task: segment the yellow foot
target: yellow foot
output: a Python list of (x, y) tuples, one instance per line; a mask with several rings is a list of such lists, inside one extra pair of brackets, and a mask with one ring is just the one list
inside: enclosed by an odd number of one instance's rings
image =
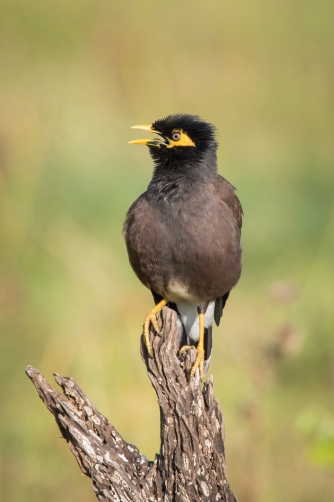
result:
[[(204, 372), (204, 350), (199, 347), (197, 347), (197, 355), (194, 363), (191, 369), (190, 375), (191, 379), (195, 374), (197, 368), (199, 367), (199, 374), (201, 379), (202, 379)], [(193, 347), (191, 346), (184, 345), (180, 350), (180, 355), (181, 355), (186, 351)]]
[(167, 300), (163, 299), (146, 315), (143, 326), (143, 337), (146, 348), (150, 357), (154, 357), (153, 356), (152, 346), (150, 341), (149, 336), (150, 325), (152, 324), (157, 334), (159, 334), (159, 328), (157, 322), (157, 316), (160, 312), (163, 307), (167, 304)]
[[(199, 315), (199, 342), (197, 346), (197, 354), (194, 365), (192, 367), (190, 374), (191, 379), (195, 375), (196, 369), (199, 368), (199, 373), (201, 380), (204, 373), (204, 358), (205, 354), (204, 347), (204, 314), (202, 311)], [(191, 349), (191, 346), (184, 345), (180, 351), (180, 356), (187, 350)]]

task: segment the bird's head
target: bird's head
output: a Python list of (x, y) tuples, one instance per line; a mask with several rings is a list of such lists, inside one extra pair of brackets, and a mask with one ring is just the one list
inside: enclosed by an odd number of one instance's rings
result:
[(215, 127), (211, 124), (206, 122), (196, 115), (182, 114), (174, 114), (158, 120), (151, 124), (145, 124), (133, 126), (132, 129), (140, 129), (151, 132), (160, 136), (155, 138), (134, 140), (129, 142), (131, 144), (140, 144), (147, 145), (150, 149), (150, 153), (156, 163), (177, 160), (184, 162), (194, 160), (200, 160), (205, 152), (209, 150), (215, 151), (217, 147), (217, 143), (215, 139)]

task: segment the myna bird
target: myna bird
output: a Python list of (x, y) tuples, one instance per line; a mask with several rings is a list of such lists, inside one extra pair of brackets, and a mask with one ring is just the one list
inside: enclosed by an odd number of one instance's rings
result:
[(149, 338), (150, 323), (158, 333), (157, 316), (162, 308), (169, 302), (175, 304), (189, 343), (181, 349), (181, 353), (197, 341), (197, 356), (191, 371), (192, 377), (198, 367), (201, 378), (206, 371), (211, 354), (213, 320), (218, 325), (229, 293), (239, 280), (242, 268), (240, 238), (242, 222), (242, 208), (233, 186), (217, 172), (215, 127), (195, 115), (175, 114), (156, 121), (150, 125), (138, 125), (132, 127), (154, 133), (160, 137), (129, 141), (133, 144), (147, 145), (154, 164), (153, 176), (146, 191), (133, 203), (128, 212), (124, 226), (124, 233), (130, 264), (141, 282), (150, 289), (157, 304), (144, 318), (143, 335), (148, 354), (152, 357), (152, 348)]

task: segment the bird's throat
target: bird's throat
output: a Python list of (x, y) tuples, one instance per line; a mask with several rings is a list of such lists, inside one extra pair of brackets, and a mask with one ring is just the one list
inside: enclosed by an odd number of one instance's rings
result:
[(165, 162), (155, 163), (152, 179), (147, 190), (153, 197), (164, 200), (174, 201), (186, 198), (199, 189), (199, 187), (202, 183), (206, 185), (212, 181), (213, 183), (217, 172), (216, 157), (213, 158), (205, 156), (201, 161), (193, 162), (189, 161), (185, 163)]

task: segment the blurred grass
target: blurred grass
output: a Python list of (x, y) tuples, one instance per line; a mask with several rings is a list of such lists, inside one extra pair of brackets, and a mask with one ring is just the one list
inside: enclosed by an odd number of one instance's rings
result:
[[(334, 245), (333, 166), (334, 109), (333, 94), (333, 3), (328, 1), (257, 2), (179, 2), (76, 0), (72, 2), (2, 0), (0, 7), (0, 260), (0, 378), (1, 419), (0, 496), (7, 501), (95, 500), (88, 480), (82, 477), (50, 417), (46, 415), (23, 371), (27, 364), (35, 365), (50, 379), (53, 371), (73, 376), (99, 409), (106, 414), (128, 441), (135, 443), (151, 459), (159, 447), (159, 419), (156, 398), (148, 382), (139, 353), (139, 336), (142, 319), (152, 302), (149, 294), (138, 282), (129, 267), (121, 232), (124, 215), (130, 204), (147, 187), (152, 169), (147, 150), (127, 146), (133, 124), (152, 121), (172, 112), (198, 113), (219, 128), (219, 169), (237, 188), (245, 210), (243, 237), (244, 267), (242, 279), (229, 300), (221, 327), (215, 331), (212, 370), (226, 422), (227, 461), (231, 485), (242, 502), (291, 500), (305, 502), (333, 500), (332, 436), (318, 432), (333, 414), (334, 358), (334, 289), (333, 256)], [(310, 414), (317, 407), (325, 412)]]

